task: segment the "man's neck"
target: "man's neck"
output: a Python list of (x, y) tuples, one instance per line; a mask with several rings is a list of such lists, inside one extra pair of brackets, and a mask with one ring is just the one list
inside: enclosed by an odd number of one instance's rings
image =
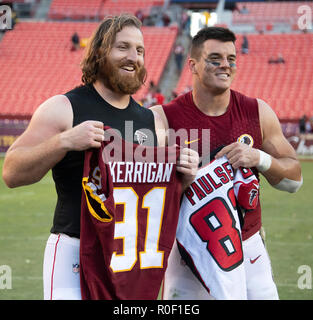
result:
[(130, 95), (126, 94), (117, 93), (107, 88), (101, 81), (97, 80), (93, 83), (94, 88), (103, 99), (114, 107), (118, 108), (119, 109), (126, 109), (129, 104), (130, 99)]
[(192, 92), (193, 100), (196, 106), (200, 111), (209, 116), (220, 116), (226, 112), (229, 104), (230, 98), (230, 88), (222, 93), (215, 94), (207, 90), (200, 90), (194, 87)]

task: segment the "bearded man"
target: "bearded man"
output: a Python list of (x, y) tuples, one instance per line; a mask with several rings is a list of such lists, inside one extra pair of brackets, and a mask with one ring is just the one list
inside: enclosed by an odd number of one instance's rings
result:
[[(150, 110), (140, 107), (131, 96), (141, 87), (146, 77), (146, 70), (144, 66), (144, 44), (140, 21), (136, 17), (129, 15), (123, 15), (103, 19), (91, 39), (82, 62), (82, 85), (64, 94), (51, 97), (37, 108), (26, 131), (19, 137), (7, 152), (3, 168), (3, 178), (7, 185), (12, 188), (37, 182), (51, 169), (58, 197), (50, 236), (46, 244), (43, 273), (44, 287), (44, 299), (81, 299), (79, 268), (80, 224), (83, 168), (84, 164), (84, 151), (93, 148), (100, 148), (104, 137), (104, 126), (109, 126), (119, 131), (124, 139), (138, 144), (138, 134), (128, 135), (124, 125), (130, 122), (135, 133), (142, 132), (147, 138), (146, 144), (154, 146), (165, 144), (161, 134), (157, 135), (157, 131), (162, 128), (162, 121)], [(191, 183), (194, 170), (197, 166), (197, 155), (187, 149), (181, 153), (177, 168)]]

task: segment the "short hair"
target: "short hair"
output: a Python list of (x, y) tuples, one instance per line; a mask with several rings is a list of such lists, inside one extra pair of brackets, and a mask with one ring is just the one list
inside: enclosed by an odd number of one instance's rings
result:
[(124, 27), (129, 26), (133, 26), (141, 30), (142, 23), (139, 19), (132, 15), (128, 14), (122, 14), (119, 16), (110, 16), (105, 18), (100, 24), (93, 34), (86, 48), (85, 55), (81, 63), (82, 75), (82, 82), (85, 84), (89, 84), (94, 83), (97, 79), (98, 72), (99, 68), (99, 62), (103, 63), (103, 59), (106, 59), (108, 53), (109, 53), (116, 38), (116, 34), (121, 31)]
[(227, 42), (231, 41), (231, 42), (235, 43), (236, 39), (236, 37), (234, 33), (230, 30), (226, 28), (220, 27), (205, 27), (199, 31), (198, 32), (192, 39), (190, 52), (190, 56), (194, 58), (198, 58), (204, 42), (211, 39), (216, 40), (223, 42)]

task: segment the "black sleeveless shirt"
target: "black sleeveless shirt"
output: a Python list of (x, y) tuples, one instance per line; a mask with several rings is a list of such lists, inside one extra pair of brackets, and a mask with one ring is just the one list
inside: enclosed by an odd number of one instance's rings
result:
[[(85, 121), (90, 120), (102, 121), (104, 124), (120, 131), (124, 140), (131, 142), (138, 143), (136, 131), (141, 131), (147, 135), (146, 145), (157, 146), (157, 141), (154, 122), (154, 117), (152, 111), (142, 107), (131, 98), (129, 104), (126, 109), (119, 109), (114, 107), (105, 101), (98, 93), (92, 85), (83, 85), (68, 92), (64, 95), (70, 100), (73, 111), (73, 127)], [(84, 161), (84, 151), (69, 151), (61, 161), (52, 168), (52, 173), (56, 188), (57, 196), (57, 200), (51, 233), (64, 233), (70, 236), (80, 238), (80, 221), (82, 180)]]

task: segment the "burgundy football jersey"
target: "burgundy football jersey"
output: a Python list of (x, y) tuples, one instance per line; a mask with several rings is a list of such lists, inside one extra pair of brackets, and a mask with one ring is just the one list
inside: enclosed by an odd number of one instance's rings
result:
[[(198, 151), (200, 156), (204, 156), (222, 145), (227, 145), (237, 141), (245, 143), (260, 150), (262, 143), (262, 137), (260, 128), (258, 108), (257, 100), (246, 96), (231, 89), (230, 102), (227, 110), (223, 115), (217, 116), (209, 116), (201, 112), (194, 103), (191, 91), (185, 94), (180, 96), (168, 104), (162, 105), (169, 124), (169, 128), (175, 129), (176, 133), (171, 132), (175, 142), (182, 147), (189, 147)], [(248, 238), (259, 230), (261, 226), (261, 208), (259, 203), (257, 208), (246, 214), (242, 231), (243, 240)], [(177, 132), (185, 132), (179, 129), (187, 129), (187, 136), (177, 134)], [(252, 170), (258, 179), (258, 172), (255, 167)], [(170, 135), (170, 143), (173, 142)]]
[(80, 261), (82, 299), (126, 299), (130, 300), (141, 299), (156, 299), (158, 295), (166, 267), (169, 254), (173, 244), (178, 220), (181, 185), (179, 177), (176, 171), (176, 163), (179, 153), (179, 147), (151, 147), (129, 143), (123, 140), (111, 129), (106, 129), (106, 136), (111, 136), (111, 139), (103, 142), (101, 148), (86, 151), (83, 178), (83, 189), (81, 215)]

